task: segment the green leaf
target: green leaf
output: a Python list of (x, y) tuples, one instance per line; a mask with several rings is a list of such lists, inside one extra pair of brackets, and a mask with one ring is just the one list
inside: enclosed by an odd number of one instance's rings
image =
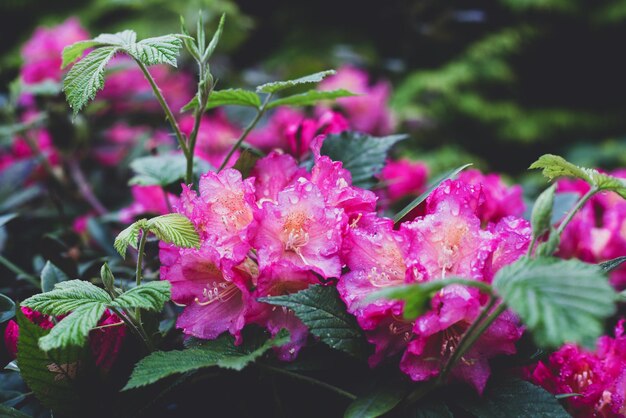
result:
[(111, 300), (110, 296), (102, 289), (86, 281), (80, 280), (71, 280), (56, 284), (55, 288), (51, 291), (34, 295), (23, 301), (22, 305), (47, 315), (63, 315), (75, 310), (86, 304), (95, 303), (108, 304)]
[(205, 342), (199, 346), (181, 351), (155, 352), (138, 362), (124, 390), (145, 386), (172, 375), (214, 366), (237, 370), (241, 370), (261, 356), (270, 348), (283, 345), (289, 341), (289, 333), (282, 329), (273, 339), (260, 338), (259, 332), (253, 335), (246, 329), (242, 344), (237, 347), (234, 343), (234, 338), (228, 334), (223, 334), (215, 340)]
[(615, 312), (616, 293), (610, 285), (603, 271), (597, 266), (573, 259), (567, 260), (546, 257), (533, 259), (523, 258), (516, 262), (501, 269), (494, 278), (493, 286), (504, 301), (521, 319), (531, 332), (538, 346), (556, 348), (567, 342), (571, 342), (586, 345), (593, 345), (595, 341), (602, 333), (604, 320)]
[(164, 303), (170, 299), (171, 293), (171, 284), (167, 281), (153, 281), (144, 283), (125, 292), (113, 300), (109, 305), (116, 308), (123, 309), (139, 308), (158, 312), (162, 310)]
[(144, 39), (136, 43), (131, 43), (124, 47), (126, 52), (147, 66), (159, 64), (168, 64), (177, 68), (177, 57), (182, 46), (182, 40), (179, 36), (171, 35), (162, 36)]
[(554, 418), (566, 418), (571, 417), (557, 401), (555, 397), (542, 388), (525, 381), (514, 379), (497, 379), (491, 381), (482, 397), (467, 397), (461, 399), (459, 403), (461, 407), (478, 418), (526, 418), (531, 417)]
[(321, 81), (328, 76), (335, 74), (335, 70), (328, 70), (309, 75), (296, 79), (284, 81), (279, 81), (267, 83), (257, 87), (255, 91), (262, 93), (274, 93), (279, 91), (285, 89), (299, 85), (304, 84), (310, 84), (317, 83)]
[(349, 170), (352, 176), (352, 182), (355, 186), (368, 189), (378, 181), (374, 178), (381, 171), (384, 166), (387, 155), (393, 145), (402, 140), (406, 139), (407, 135), (394, 135), (383, 137), (375, 137), (365, 134), (354, 132), (345, 132), (338, 134), (332, 134), (327, 136), (323, 143), (320, 154), (329, 156), (333, 160), (343, 162), (343, 168)]
[(626, 199), (626, 180), (601, 173), (594, 169), (586, 168), (577, 166), (556, 155), (546, 154), (541, 157), (528, 168), (533, 169), (543, 169), (543, 175), (547, 177), (551, 180), (563, 176), (575, 177), (583, 180), (599, 190), (604, 190), (613, 191), (617, 193), (622, 197)]
[(421, 204), (435, 189), (445, 181), (450, 179), (454, 179), (461, 171), (473, 164), (469, 163), (443, 174), (440, 177), (433, 181), (427, 190), (411, 202), (394, 217), (394, 223), (398, 223), (400, 221), (409, 213), (415, 208)]
[(50, 331), (42, 328), (28, 320), (18, 308), (16, 313), (19, 330), (17, 359), (21, 375), (28, 386), (35, 394), (38, 400), (45, 406), (52, 409), (56, 414), (68, 416), (77, 416), (77, 411), (84, 399), (78, 390), (81, 386), (76, 383), (80, 374), (82, 363), (82, 349), (75, 347), (71, 347), (61, 350), (54, 350), (47, 352), (42, 351), (38, 344), (39, 339), (46, 336)]
[(549, 229), (551, 225), (552, 213), (554, 203), (554, 199), (556, 187), (556, 183), (541, 193), (538, 197), (532, 209), (531, 222), (533, 237), (539, 237)]
[(0, 294), (0, 324), (5, 322), (15, 316), (15, 303), (7, 296), (1, 293)]
[(392, 410), (404, 397), (406, 393), (406, 388), (396, 382), (392, 383), (387, 380), (378, 384), (368, 393), (358, 398), (350, 404), (344, 414), (344, 418), (374, 418), (379, 417)]
[(233, 168), (237, 170), (242, 174), (242, 178), (245, 179), (249, 177), (252, 170), (260, 157), (256, 155), (247, 149), (243, 149), (243, 150), (237, 160), (233, 166)]
[(546, 241), (541, 243), (537, 246), (535, 251), (535, 255), (541, 257), (549, 257), (553, 255), (559, 247), (560, 241), (560, 236), (555, 227), (551, 227), (550, 232)]
[(139, 233), (141, 226), (139, 221), (132, 224), (120, 232), (116, 238), (114, 242), (114, 246), (117, 252), (124, 258), (125, 258), (126, 251), (129, 245), (133, 248), (137, 249)]
[(211, 92), (207, 104), (206, 109), (210, 109), (221, 106), (230, 105), (245, 106), (257, 108), (261, 107), (261, 102), (259, 96), (254, 92), (242, 89), (228, 89), (226, 90), (220, 90)]
[(40, 275), (41, 277), (41, 287), (43, 292), (48, 292), (53, 290), (56, 284), (70, 279), (65, 273), (52, 263), (49, 261), (47, 261), (42, 270)]
[(173, 244), (178, 247), (187, 248), (198, 248), (200, 243), (198, 234), (190, 220), (183, 215), (176, 213), (172, 213), (153, 218), (147, 221), (147, 226), (148, 230), (156, 235), (162, 241)]
[(11, 407), (0, 404), (0, 416), (4, 417), (5, 418), (31, 418), (31, 416), (24, 413)]
[(412, 418), (453, 418), (453, 415), (446, 404), (441, 401), (436, 401), (416, 405), (417, 409), (415, 409), (409, 417)]
[(82, 346), (86, 343), (89, 332), (95, 327), (102, 316), (106, 307), (104, 303), (96, 302), (84, 302), (72, 311), (69, 315), (65, 317), (52, 328), (49, 334), (39, 339), (39, 347), (44, 351), (71, 346)]
[(218, 44), (222, 34), (225, 21), (225, 13), (221, 15), (218, 27), (211, 40), (209, 44), (203, 54), (203, 60), (206, 61), (211, 57), (216, 48)]
[(73, 66), (64, 78), (63, 87), (68, 103), (76, 115), (90, 100), (94, 98), (98, 90), (102, 89), (104, 85), (104, 71), (106, 66), (110, 60), (116, 53), (120, 51), (120, 47), (106, 46), (94, 50)]
[(304, 93), (294, 95), (278, 99), (269, 103), (267, 107), (269, 109), (281, 106), (310, 106), (326, 100), (334, 100), (338, 98), (359, 96), (344, 89), (328, 91), (310, 90)]
[(129, 180), (129, 185), (140, 185), (145, 186), (152, 185), (156, 185), (164, 187), (181, 180), (185, 178), (186, 172), (186, 158), (181, 154), (179, 155), (168, 155), (148, 156), (135, 159), (129, 165), (136, 174)]
[(260, 298), (259, 301), (274, 305), (286, 307), (294, 311), (295, 315), (307, 326), (312, 335), (319, 337), (321, 341), (333, 348), (340, 350), (359, 358), (366, 358), (369, 348), (365, 342), (363, 334), (354, 317), (347, 313), (345, 306), (339, 297), (336, 288), (314, 285), (299, 292), (288, 295)]
[(101, 43), (94, 40), (87, 40), (83, 41), (80, 41), (73, 44), (65, 47), (62, 52), (62, 63), (61, 68), (64, 68), (75, 61), (82, 56), (82, 55), (86, 50), (95, 46), (103, 45)]
[(111, 294), (117, 294), (115, 287), (115, 278), (111, 270), (106, 262), (102, 266), (100, 272), (102, 282), (105, 288)]
[(602, 270), (608, 273), (616, 269), (620, 266), (625, 262), (626, 262), (626, 256), (622, 256), (600, 263), (599, 265)]

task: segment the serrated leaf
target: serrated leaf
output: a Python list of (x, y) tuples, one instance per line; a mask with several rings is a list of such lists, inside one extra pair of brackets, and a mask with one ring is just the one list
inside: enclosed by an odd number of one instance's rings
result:
[(126, 30), (112, 34), (107, 33), (98, 35), (93, 41), (102, 44), (118, 46), (122, 47), (126, 47), (131, 44), (135, 43), (137, 35), (133, 30)]
[(71, 45), (65, 47), (62, 52), (62, 63), (61, 67), (62, 69), (76, 60), (81, 57), (84, 52), (88, 49), (98, 45), (103, 45), (99, 42), (94, 40), (86, 40), (82, 41), (79, 41)]
[(85, 400), (80, 388), (87, 389), (82, 385), (78, 384), (77, 379), (80, 375), (82, 363), (82, 349), (75, 347), (69, 347), (62, 350), (53, 350), (49, 352), (45, 352), (39, 348), (38, 342), (40, 338), (44, 337), (51, 331), (42, 328), (28, 320), (18, 308), (16, 315), (19, 328), (17, 359), (22, 377), (28, 386), (35, 394), (38, 400), (45, 406), (53, 410), (56, 414), (68, 416), (76, 416)]
[(310, 332), (332, 348), (343, 351), (361, 359), (366, 357), (369, 348), (365, 342), (363, 333), (353, 316), (347, 313), (345, 306), (339, 297), (336, 288), (314, 285), (299, 292), (288, 295), (260, 298), (259, 301), (273, 305), (285, 307), (291, 309), (300, 320), (308, 327)]
[(329, 156), (333, 160), (342, 162), (344, 168), (350, 171), (353, 185), (359, 187), (368, 189), (376, 183), (375, 176), (380, 173), (384, 166), (387, 155), (393, 145), (402, 140), (406, 139), (407, 135), (394, 135), (383, 137), (375, 137), (365, 134), (354, 132), (344, 132), (339, 134), (331, 134), (326, 137), (321, 148), (321, 154)]
[(359, 397), (349, 405), (344, 414), (344, 418), (374, 418), (379, 417), (390, 411), (402, 401), (406, 393), (406, 387), (394, 382), (385, 381), (378, 384), (366, 394)]
[(129, 245), (133, 248), (137, 249), (137, 243), (139, 235), (140, 227), (139, 222), (135, 222), (120, 232), (116, 238), (114, 242), (114, 247), (119, 254), (125, 259), (126, 251)]
[(89, 332), (95, 327), (102, 316), (106, 308), (104, 303), (96, 302), (83, 302), (80, 306), (76, 307), (69, 315), (65, 317), (52, 328), (49, 334), (43, 337), (39, 341), (39, 346), (43, 351), (48, 351), (69, 346), (82, 346), (86, 343)]
[(558, 155), (546, 154), (541, 157), (528, 168), (533, 169), (542, 169), (543, 174), (551, 180), (555, 178), (566, 176), (579, 178), (589, 183), (592, 187), (596, 187), (600, 190), (614, 191), (626, 199), (626, 180), (601, 173), (594, 169), (576, 166)]
[(218, 44), (222, 34), (225, 21), (225, 13), (221, 15), (217, 30), (215, 32), (209, 44), (203, 54), (203, 60), (206, 61), (211, 57), (216, 48)]
[(156, 235), (162, 241), (173, 244), (178, 247), (185, 248), (198, 248), (200, 243), (198, 234), (190, 220), (183, 215), (176, 213), (172, 213), (153, 218), (147, 221), (147, 226), (148, 230)]
[(526, 418), (531, 417), (554, 418), (566, 418), (571, 417), (557, 401), (555, 397), (542, 388), (525, 381), (514, 379), (498, 379), (490, 382), (482, 397), (466, 397), (459, 400), (460, 406), (478, 418)]
[(600, 268), (607, 273), (612, 271), (616, 269), (621, 266), (625, 261), (626, 263), (626, 256), (622, 256), (600, 263), (599, 264)]
[(242, 89), (227, 89), (225, 90), (219, 90), (211, 92), (207, 104), (206, 109), (210, 109), (216, 107), (228, 105), (245, 106), (257, 108), (261, 107), (261, 102), (259, 96), (254, 92)]
[(450, 179), (454, 179), (461, 171), (473, 164), (469, 163), (445, 173), (433, 181), (426, 191), (416, 198), (411, 202), (394, 217), (394, 223), (398, 223), (400, 221), (409, 213), (427, 199), (430, 194), (445, 181)]
[(70, 279), (65, 273), (52, 263), (49, 261), (47, 261), (42, 270), (40, 275), (41, 279), (41, 287), (43, 292), (48, 292), (53, 290), (56, 284)]
[(12, 299), (5, 295), (0, 292), (0, 324), (5, 322), (15, 316), (15, 304)]
[(199, 346), (181, 351), (155, 352), (141, 360), (136, 366), (124, 390), (145, 386), (172, 375), (214, 366), (237, 370), (241, 370), (261, 356), (272, 347), (284, 345), (289, 341), (289, 334), (286, 330), (282, 330), (272, 339), (262, 339), (257, 335), (252, 335), (245, 329), (245, 333), (242, 344), (237, 347), (234, 343), (234, 338), (228, 334), (223, 334), (215, 340), (205, 342)]
[(152, 185), (156, 185), (164, 187), (181, 180), (185, 178), (186, 172), (186, 158), (181, 154), (167, 155), (149, 156), (138, 158), (132, 161), (130, 165), (131, 169), (136, 173), (129, 181), (129, 185), (140, 185), (145, 186)]
[(78, 280), (71, 280), (56, 284), (55, 288), (49, 292), (33, 295), (22, 302), (22, 305), (47, 315), (63, 315), (75, 310), (86, 304), (95, 303), (108, 304), (111, 300), (110, 296), (102, 289), (86, 281)]
[(493, 286), (504, 301), (522, 320), (532, 334), (539, 347), (556, 348), (567, 342), (577, 343), (583, 345), (593, 345), (596, 339), (602, 334), (604, 320), (615, 312), (616, 294), (602, 270), (597, 266), (573, 259), (567, 260), (545, 257), (533, 259), (523, 258), (516, 262), (501, 269), (494, 278)]
[(348, 97), (359, 96), (344, 89), (328, 91), (310, 90), (304, 93), (294, 95), (278, 99), (269, 103), (267, 107), (269, 109), (281, 106), (310, 106), (326, 100), (333, 100), (344, 97)]
[(552, 213), (555, 195), (556, 185), (554, 184), (540, 194), (535, 203), (532, 210), (531, 221), (532, 231), (534, 237), (539, 237), (549, 229), (551, 225)]
[(335, 70), (328, 70), (309, 75), (299, 78), (291, 80), (283, 81), (279, 81), (267, 83), (257, 87), (256, 90), (257, 92), (268, 93), (274, 93), (284, 89), (303, 84), (310, 84), (317, 83), (321, 81), (328, 76), (335, 74)]
[(104, 85), (104, 71), (106, 66), (110, 60), (116, 53), (120, 51), (120, 47), (107, 46), (95, 49), (73, 66), (64, 78), (63, 87), (68, 103), (76, 115), (90, 100), (94, 98), (98, 90), (102, 89)]
[(128, 44), (125, 48), (126, 52), (147, 66), (159, 64), (168, 64), (177, 68), (177, 57), (182, 46), (183, 42), (179, 36), (171, 35), (158, 36), (160, 37), (147, 38), (135, 43)]
[(171, 284), (167, 281), (153, 281), (144, 283), (125, 292), (116, 298), (108, 305), (116, 308), (123, 309), (139, 308), (158, 312), (162, 310), (164, 303), (170, 299), (171, 293)]

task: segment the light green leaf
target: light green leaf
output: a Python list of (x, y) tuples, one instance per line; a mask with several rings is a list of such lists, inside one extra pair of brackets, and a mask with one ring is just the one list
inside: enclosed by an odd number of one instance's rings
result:
[(62, 52), (62, 59), (63, 59), (61, 68), (64, 68), (68, 65), (80, 58), (84, 52), (88, 49), (93, 47), (103, 45), (99, 42), (94, 40), (84, 40), (65, 47)]
[(533, 259), (523, 258), (516, 262), (501, 269), (494, 278), (493, 286), (504, 301), (522, 320), (532, 334), (539, 347), (556, 348), (567, 342), (577, 343), (583, 345), (593, 345), (597, 337), (602, 334), (604, 320), (615, 312), (616, 293), (610, 285), (603, 271), (597, 266), (573, 259), (567, 260), (546, 257)]
[(100, 273), (102, 282), (105, 288), (111, 294), (117, 294), (115, 287), (115, 279), (113, 274), (107, 263), (104, 263), (101, 268)]
[(552, 180), (552, 179), (564, 176), (580, 178), (599, 190), (606, 190), (615, 192), (626, 199), (626, 180), (601, 173), (594, 169), (586, 168), (577, 166), (556, 155), (546, 154), (541, 157), (528, 168), (533, 169), (542, 169), (545, 176)]
[(279, 81), (267, 83), (257, 87), (256, 91), (260, 93), (274, 93), (284, 89), (303, 84), (310, 84), (317, 83), (321, 81), (328, 76), (335, 74), (335, 70), (328, 70), (309, 75), (296, 79), (284, 81)]
[(534, 237), (539, 237), (549, 229), (551, 225), (552, 213), (555, 195), (556, 185), (554, 184), (540, 194), (535, 203), (532, 210), (531, 221), (532, 231)]
[(15, 303), (7, 296), (1, 293), (0, 294), (0, 324), (5, 322), (10, 319), (15, 315)]
[(221, 106), (230, 105), (245, 106), (257, 108), (261, 107), (261, 102), (259, 96), (254, 92), (242, 89), (228, 89), (224, 90), (213, 91), (209, 97), (206, 108), (209, 109)]
[(177, 57), (182, 46), (182, 41), (179, 36), (171, 35), (162, 36), (144, 39), (136, 43), (131, 43), (124, 48), (126, 52), (147, 66), (159, 64), (168, 64), (177, 68)]
[(549, 233), (548, 238), (545, 242), (541, 242), (536, 248), (535, 255), (541, 257), (549, 257), (553, 255), (559, 247), (560, 241), (560, 236), (555, 227), (551, 227)]
[(555, 397), (542, 388), (526, 381), (515, 379), (498, 379), (490, 382), (482, 397), (475, 396), (461, 398), (459, 403), (461, 407), (478, 418), (526, 418), (531, 417), (554, 418), (566, 418), (571, 417), (559, 403)]
[(97, 324), (105, 310), (106, 307), (104, 303), (96, 302), (83, 302), (80, 306), (76, 307), (69, 315), (65, 317), (52, 328), (49, 334), (43, 337), (39, 341), (39, 347), (44, 351), (71, 346), (82, 346), (86, 343), (88, 334)]
[(328, 91), (310, 90), (304, 93), (294, 95), (278, 99), (269, 103), (267, 107), (269, 109), (281, 106), (310, 106), (326, 100), (334, 100), (338, 98), (359, 96), (344, 89)]
[(314, 285), (299, 292), (281, 296), (262, 298), (258, 301), (278, 306), (283, 306), (294, 311), (295, 315), (308, 327), (311, 334), (319, 337), (321, 341), (333, 348), (340, 350), (359, 358), (365, 358), (369, 350), (362, 331), (353, 316), (347, 313), (345, 305), (339, 297), (336, 288), (318, 285)]
[(116, 298), (108, 305), (116, 308), (123, 309), (139, 308), (159, 312), (163, 307), (164, 303), (170, 299), (171, 293), (171, 284), (167, 281), (153, 281), (144, 283), (125, 292)]
[(338, 134), (332, 134), (327, 136), (323, 143), (320, 154), (329, 156), (333, 160), (343, 162), (343, 168), (349, 170), (352, 176), (352, 182), (355, 186), (368, 189), (376, 183), (375, 176), (381, 171), (384, 166), (388, 153), (394, 144), (408, 137), (405, 135), (394, 135), (383, 137), (375, 137), (365, 134), (354, 132), (345, 132)]
[(211, 40), (209, 44), (203, 54), (203, 61), (207, 61), (212, 55), (216, 48), (218, 44), (222, 34), (225, 21), (225, 13), (221, 15), (218, 27)]
[(72, 280), (59, 283), (51, 291), (34, 295), (23, 301), (22, 305), (47, 315), (63, 315), (76, 310), (86, 304), (95, 303), (108, 304), (111, 300), (110, 296), (102, 289), (86, 281), (80, 280)]
[(443, 175), (433, 181), (427, 190), (411, 202), (394, 217), (394, 223), (398, 223), (400, 221), (409, 213), (415, 208), (425, 201), (430, 194), (445, 181), (450, 179), (454, 179), (461, 171), (473, 164), (466, 164), (462, 166), (443, 174)]
[(149, 156), (138, 158), (132, 161), (130, 166), (136, 175), (129, 180), (129, 185), (141, 185), (145, 186), (152, 185), (166, 186), (185, 178), (187, 161), (181, 153), (175, 155), (167, 155)]
[(94, 98), (98, 90), (102, 89), (104, 85), (104, 70), (109, 61), (116, 53), (120, 51), (120, 47), (106, 46), (94, 50), (73, 66), (65, 77), (63, 84), (63, 90), (70, 106), (76, 115), (90, 100)]
[(198, 248), (200, 243), (198, 234), (190, 220), (183, 215), (176, 213), (172, 213), (153, 218), (147, 221), (147, 226), (148, 230), (156, 235), (162, 241), (173, 244), (178, 247), (187, 248)]
[(133, 248), (137, 249), (138, 236), (139, 238), (140, 225), (139, 221), (132, 224), (120, 232), (116, 238), (114, 242), (114, 246), (117, 252), (124, 258), (125, 258), (126, 251), (129, 245)]
[(69, 280), (69, 277), (61, 270), (56, 266), (49, 261), (47, 261), (42, 270), (40, 275), (41, 277), (41, 287), (43, 292), (48, 292), (54, 289), (55, 285), (58, 283)]
[(215, 340), (206, 342), (199, 346), (181, 351), (155, 352), (141, 360), (135, 367), (129, 381), (123, 390), (135, 388), (148, 385), (171, 375), (187, 372), (214, 366), (237, 370), (241, 370), (262, 355), (272, 347), (283, 345), (289, 341), (289, 334), (284, 330), (278, 333), (274, 339), (263, 338), (258, 332), (252, 334), (246, 328), (242, 344), (237, 347), (234, 343), (234, 338), (228, 334), (223, 334)]
[(360, 396), (350, 404), (344, 414), (344, 418), (374, 418), (379, 417), (392, 410), (404, 397), (406, 393), (406, 387), (395, 382), (384, 381), (379, 383), (371, 390), (367, 394)]

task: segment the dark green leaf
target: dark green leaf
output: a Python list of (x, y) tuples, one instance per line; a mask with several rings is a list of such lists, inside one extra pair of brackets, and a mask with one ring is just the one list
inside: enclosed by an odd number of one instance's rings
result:
[(339, 134), (332, 134), (327, 136), (323, 143), (321, 150), (321, 155), (327, 155), (333, 160), (342, 162), (345, 169), (349, 170), (352, 176), (352, 182), (355, 186), (368, 189), (376, 183), (375, 176), (380, 173), (385, 163), (388, 153), (393, 145), (402, 140), (406, 139), (406, 135), (394, 135), (383, 137), (375, 137), (365, 134), (354, 132), (344, 132)]
[(244, 149), (233, 166), (233, 168), (237, 170), (242, 174), (242, 178), (245, 179), (249, 177), (252, 170), (260, 157), (256, 155), (247, 149)]
[(533, 259), (523, 258), (516, 262), (501, 269), (494, 278), (493, 286), (504, 301), (523, 321), (540, 347), (556, 348), (567, 342), (571, 342), (586, 345), (593, 345), (597, 337), (602, 334), (604, 320), (615, 312), (616, 294), (601, 268), (575, 259), (567, 260), (546, 257)]
[(429, 402), (417, 404), (414, 408), (417, 408), (408, 416), (411, 418), (453, 418), (453, 415), (449, 409), (446, 404), (441, 401), (434, 402)]
[(379, 417), (393, 409), (404, 397), (406, 393), (406, 388), (396, 383), (391, 383), (388, 381), (384, 381), (375, 386), (370, 392), (358, 398), (350, 404), (344, 414), (344, 418), (374, 418)]
[(284, 89), (303, 84), (310, 84), (317, 83), (321, 81), (328, 76), (335, 74), (335, 70), (328, 70), (309, 75), (296, 79), (284, 81), (279, 81), (267, 83), (257, 87), (255, 91), (262, 93), (274, 93)]
[(625, 262), (626, 262), (626, 256), (621, 256), (601, 263), (599, 264), (600, 268), (606, 272), (610, 272), (616, 269), (620, 266)]
[(234, 338), (228, 334), (221, 335), (217, 340), (207, 341), (198, 346), (181, 351), (155, 352), (141, 360), (135, 367), (129, 381), (123, 390), (135, 388), (148, 385), (171, 375), (214, 366), (237, 370), (241, 370), (259, 357), (272, 347), (283, 345), (289, 341), (289, 333), (283, 330), (272, 339), (263, 338), (247, 335), (243, 339), (243, 343), (237, 347), (234, 343)]
[(11, 407), (0, 404), (0, 416), (4, 418), (31, 418), (30, 416)]
[(321, 341), (333, 348), (346, 352), (358, 358), (365, 358), (368, 352), (368, 348), (363, 334), (354, 317), (347, 313), (345, 306), (339, 297), (336, 288), (314, 285), (302, 291), (287, 295), (262, 298), (259, 301), (279, 306), (283, 306), (293, 310), (295, 314), (309, 329), (312, 334), (319, 337)]
[(453, 179), (463, 170), (472, 164), (467, 164), (462, 166), (448, 172), (444, 174), (432, 182), (428, 189), (410, 203), (394, 217), (394, 223), (398, 223), (400, 221), (410, 212), (415, 208), (421, 204), (440, 184), (449, 179)]
[(43, 292), (48, 292), (54, 289), (55, 285), (58, 283), (69, 280), (69, 277), (65, 273), (52, 263), (48, 260), (41, 272), (41, 287)]
[(564, 410), (555, 397), (542, 388), (525, 381), (514, 379), (500, 379), (491, 381), (482, 397), (467, 397), (459, 402), (460, 406), (478, 418), (526, 418), (531, 417), (554, 418), (568, 418), (569, 414)]
[(180, 153), (175, 155), (164, 155), (141, 157), (131, 162), (130, 166), (135, 173), (134, 177), (129, 180), (129, 185), (141, 185), (146, 186), (150, 185), (167, 186), (185, 178), (187, 161), (185, 157)]
[(330, 100), (334, 100), (338, 98), (346, 97), (359, 96), (344, 89), (328, 91), (310, 90), (304, 93), (294, 95), (281, 98), (270, 102), (267, 107), (269, 109), (281, 106), (308, 106), (316, 104), (322, 101)]
[(48, 334), (39, 340), (39, 346), (43, 351), (48, 351), (69, 346), (78, 346), (82, 347), (87, 341), (87, 337), (90, 331), (95, 327), (105, 311), (105, 304), (102, 303), (86, 302), (75, 309), (55, 325)]
[(0, 324), (5, 322), (15, 316), (15, 303), (7, 296), (1, 293), (0, 294)]

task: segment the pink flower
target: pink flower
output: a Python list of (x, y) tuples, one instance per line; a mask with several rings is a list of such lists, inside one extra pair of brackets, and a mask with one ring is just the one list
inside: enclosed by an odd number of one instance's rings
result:
[[(16, 321), (10, 320), (7, 324), (7, 326), (5, 330), (4, 339), (6, 349), (11, 358), (16, 358), (17, 352), (17, 346), (19, 335), (19, 327)], [(33, 323), (44, 329), (51, 329), (54, 325), (50, 317), (42, 314), (27, 307), (21, 307), (21, 310), (25, 317)]]
[(262, 158), (257, 161), (252, 171), (251, 176), (255, 178), (255, 185), (256, 197), (259, 202), (266, 200), (276, 201), (278, 197), (279, 192), (295, 182), (298, 178), (302, 177), (307, 178), (308, 174), (304, 168), (298, 167), (296, 160), (292, 156), (276, 151), (272, 151), (267, 156)]
[(24, 62), (21, 71), (21, 78), (27, 84), (34, 84), (48, 80), (57, 82), (61, 81), (62, 75), (61, 65), (62, 61), (61, 55), (63, 48), (78, 41), (88, 39), (89, 35), (80, 25), (79, 21), (75, 18), (70, 18), (61, 24), (50, 28), (46, 28), (40, 27), (36, 29), (33, 35), (22, 48), (22, 55)]
[[(240, 129), (230, 123), (223, 113), (216, 113), (209, 116), (203, 116), (200, 125), (196, 146), (196, 155), (209, 163), (215, 167), (220, 167), (226, 156), (239, 137), (240, 135)], [(187, 136), (192, 132), (194, 120), (193, 116), (185, 116), (180, 121), (180, 128)], [(236, 152), (229, 160), (227, 167), (232, 167), (237, 160), (240, 152)]]
[(336, 74), (322, 81), (319, 86), (319, 90), (328, 90), (345, 89), (360, 96), (341, 98), (336, 101), (345, 113), (351, 126), (356, 130), (376, 135), (387, 135), (392, 132), (395, 123), (388, 107), (388, 102), (391, 88), (387, 82), (382, 81), (370, 86), (367, 73), (354, 67), (344, 66), (338, 70)]
[(145, 186), (135, 185), (130, 187), (133, 198), (133, 203), (129, 206), (121, 209), (119, 213), (120, 221), (124, 223), (130, 223), (139, 215), (149, 214), (162, 215), (172, 212), (171, 208), (175, 206), (177, 202), (177, 198), (173, 195), (169, 193), (165, 193), (160, 186)]
[(494, 236), (496, 241), (496, 246), (491, 256), (491, 261), (487, 264), (487, 268), (485, 274), (485, 280), (491, 282), (495, 274), (499, 269), (516, 261), (527, 252), (531, 237), (532, 229), (529, 222), (522, 218), (518, 218), (513, 216), (509, 216), (501, 219), (497, 224), (489, 224), (488, 229)]
[(162, 280), (168, 280), (172, 285), (172, 301), (186, 306), (177, 321), (177, 327), (182, 329), (185, 334), (205, 339), (214, 339), (227, 330), (235, 336), (237, 341), (241, 342), (241, 331), (244, 325), (249, 303), (249, 293), (248, 288), (251, 278), (240, 269), (235, 269), (225, 266), (217, 250), (207, 241), (198, 249), (181, 249), (165, 244), (160, 244), (160, 254), (161, 266), (160, 275)]
[(383, 194), (383, 198), (392, 202), (404, 198), (412, 196), (417, 196), (425, 190), (428, 173), (428, 169), (424, 163), (411, 161), (407, 159), (401, 159), (397, 161), (388, 161), (380, 173), (380, 178), (386, 186)]
[(493, 222), (497, 222), (505, 216), (513, 216), (520, 217), (524, 213), (525, 207), (522, 197), (522, 190), (521, 186), (517, 185), (509, 187), (505, 185), (500, 176), (496, 174), (491, 174), (483, 175), (479, 170), (471, 169), (463, 171), (459, 175), (459, 180), (468, 184), (481, 185), (485, 198), (478, 212), (478, 215), (483, 223)]
[(279, 192), (277, 202), (265, 201), (255, 215), (258, 225), (258, 230), (252, 241), (258, 252), (259, 268), (264, 269), (277, 262), (287, 262), (303, 270), (312, 269), (327, 278), (340, 276), (341, 262), (339, 258), (339, 251), (341, 244), (341, 233), (347, 222), (343, 210), (327, 206), (319, 188), (304, 178), (299, 178), (296, 183)]
[(143, 144), (146, 151), (154, 149), (159, 145), (165, 145), (172, 144), (172, 140), (167, 132), (163, 131), (152, 132), (145, 126), (131, 126), (123, 122), (117, 122), (110, 128), (104, 132), (104, 141), (94, 147), (94, 158), (101, 164), (107, 166), (114, 166), (120, 164), (124, 158), (128, 155), (129, 151), (142, 142), (140, 138), (147, 137)]

